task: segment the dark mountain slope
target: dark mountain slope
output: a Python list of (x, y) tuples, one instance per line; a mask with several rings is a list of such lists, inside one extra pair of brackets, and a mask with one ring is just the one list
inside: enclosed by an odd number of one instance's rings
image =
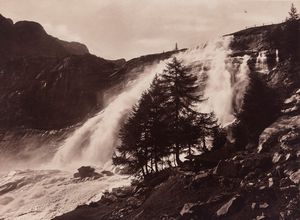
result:
[(0, 63), (13, 59), (22, 57), (35, 56), (58, 57), (63, 57), (69, 55), (79, 55), (90, 54), (86, 46), (82, 44), (75, 42), (70, 42), (62, 41), (47, 34), (43, 27), (39, 24), (35, 22), (27, 21), (20, 21), (13, 24), (12, 20), (5, 18), (0, 14), (0, 57), (1, 59)]
[(28, 21), (21, 21), (13, 24), (12, 20), (5, 18), (0, 15), (0, 128), (5, 129), (19, 127), (43, 129), (59, 129), (76, 124), (102, 108), (104, 104), (104, 97), (109, 88), (119, 89), (127, 78), (136, 76), (136, 74), (127, 74), (134, 69), (137, 73), (148, 65), (170, 57), (175, 51), (145, 56), (140, 58), (136, 58), (126, 63), (125, 59), (113, 60), (108, 60), (91, 55), (85, 45), (75, 42), (69, 42), (63, 41), (48, 35), (40, 24)]

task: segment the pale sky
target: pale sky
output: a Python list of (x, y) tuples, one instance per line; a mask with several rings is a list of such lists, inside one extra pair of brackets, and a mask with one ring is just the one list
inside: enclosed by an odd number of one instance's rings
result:
[(288, 14), (292, 1), (300, 12), (300, 0), (291, 1), (287, 0), (184, 0), (0, 0), (0, 13), (6, 17), (12, 18), (15, 22), (21, 20), (30, 20), (38, 22), (43, 25), (46, 31), (50, 34), (64, 40), (81, 42), (87, 45), (91, 53), (109, 59), (124, 58), (128, 59), (142, 55), (170, 50), (174, 48), (176, 41), (180, 48), (191, 47), (204, 43), (208, 40), (250, 26), (273, 23), (283, 21)]

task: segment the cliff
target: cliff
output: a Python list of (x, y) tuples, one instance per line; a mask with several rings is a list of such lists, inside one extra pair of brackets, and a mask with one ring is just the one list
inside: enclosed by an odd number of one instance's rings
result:
[(130, 76), (129, 72), (137, 67), (142, 68), (154, 62), (170, 57), (174, 52), (170, 52), (145, 56), (131, 60), (127, 62), (123, 59), (115, 60), (107, 60), (90, 54), (86, 46), (76, 42), (68, 42), (60, 40), (47, 34), (42, 26), (36, 22), (26, 21), (21, 21), (14, 24), (11, 19), (8, 19), (0, 15), (0, 89), (1, 93), (0, 98), (0, 128), (5, 129), (13, 129), (18, 127), (44, 129), (45, 130), (64, 128), (75, 124), (85, 119), (90, 115), (103, 108), (106, 91), (110, 88), (118, 88), (122, 87), (122, 83)]

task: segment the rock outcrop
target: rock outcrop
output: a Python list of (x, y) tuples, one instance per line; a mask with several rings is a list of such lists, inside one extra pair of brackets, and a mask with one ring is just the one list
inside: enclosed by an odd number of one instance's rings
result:
[(88, 166), (83, 166), (79, 168), (78, 167), (78, 172), (73, 175), (75, 179), (76, 178), (84, 179), (87, 178), (92, 178), (94, 179), (101, 178), (103, 175), (99, 173), (95, 172), (95, 168)]
[(90, 54), (86, 46), (76, 42), (68, 42), (60, 40), (47, 34), (43, 27), (39, 23), (28, 21), (21, 21), (14, 24), (12, 20), (4, 17), (0, 15), (0, 125), (0, 129), (13, 129), (17, 127), (31, 128), (47, 130), (58, 129), (62, 129), (80, 122), (87, 118), (92, 114), (102, 109), (105, 101), (106, 94), (115, 91), (119, 91), (129, 78), (134, 78), (139, 71), (155, 62), (168, 58), (177, 51), (149, 55), (133, 59), (127, 62), (123, 59), (113, 60), (107, 60)]

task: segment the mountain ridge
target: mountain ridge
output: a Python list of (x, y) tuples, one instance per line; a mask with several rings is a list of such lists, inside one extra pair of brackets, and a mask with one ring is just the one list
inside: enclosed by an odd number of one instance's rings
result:
[(14, 24), (12, 20), (4, 17), (0, 14), (0, 89), (1, 93), (0, 98), (0, 109), (1, 115), (0, 120), (1, 128), (10, 129), (17, 127), (51, 130), (64, 128), (78, 123), (86, 119), (91, 115), (102, 109), (105, 103), (104, 97), (107, 89), (115, 87), (120, 89), (123, 81), (127, 76), (130, 71), (137, 67), (144, 67), (158, 61), (169, 58), (173, 54), (180, 51), (173, 51), (143, 56), (126, 61), (125, 59), (109, 60), (90, 54), (87, 47), (81, 43), (64, 41), (47, 34), (43, 27), (39, 23), (28, 21), (19, 21)]

